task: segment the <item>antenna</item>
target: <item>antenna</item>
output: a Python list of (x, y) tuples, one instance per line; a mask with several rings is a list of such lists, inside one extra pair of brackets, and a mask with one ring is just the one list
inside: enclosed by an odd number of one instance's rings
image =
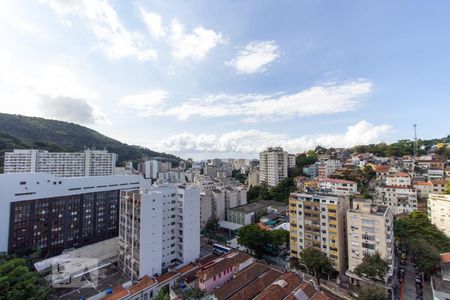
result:
[(413, 124), (414, 130), (414, 156), (415, 160), (417, 157), (417, 153), (418, 155), (417, 150), (418, 152), (417, 145), (418, 147), (417, 140), (417, 124)]

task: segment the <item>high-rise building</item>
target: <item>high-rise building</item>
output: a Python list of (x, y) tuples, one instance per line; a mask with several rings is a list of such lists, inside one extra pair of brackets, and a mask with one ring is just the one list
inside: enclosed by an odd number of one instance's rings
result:
[(442, 231), (448, 236), (450, 237), (450, 195), (446, 194), (429, 194), (428, 201), (428, 215), (431, 221), (436, 227)]
[(346, 235), (345, 220), (346, 212), (349, 207), (349, 201), (348, 197), (316, 193), (298, 193), (290, 193), (289, 203), (290, 219), (290, 241), (291, 257), (300, 258), (300, 254), (304, 249), (313, 248), (324, 253), (331, 259), (334, 269), (342, 274), (346, 269)]
[(16, 149), (12, 152), (5, 152), (4, 169), (4, 173), (21, 173), (25, 172), (30, 173), (49, 173), (57, 176), (64, 177), (93, 176), (100, 176), (113, 175), (117, 159), (117, 154), (107, 152), (106, 150), (85, 150), (82, 152), (50, 152), (42, 150), (32, 149)]
[(346, 274), (350, 277), (352, 281), (357, 281), (359, 277), (354, 272), (356, 267), (362, 263), (364, 256), (373, 255), (378, 252), (381, 258), (389, 263), (390, 269), (385, 279), (392, 275), (394, 263), (394, 246), (393, 223), (393, 214), (391, 210), (388, 206), (382, 206), (372, 205), (372, 201), (367, 199), (354, 199), (352, 209), (347, 212), (347, 227), (348, 271)]
[(144, 174), (145, 178), (147, 178), (156, 179), (158, 176), (160, 161), (156, 160), (150, 160), (144, 162)]
[(119, 212), (119, 190), (140, 188), (146, 184), (142, 176), (106, 176), (84, 177), (58, 177), (50, 174), (38, 173), (25, 174), (21, 173), (0, 175), (0, 246), (0, 251), (14, 252), (18, 250), (39, 248), (43, 250), (44, 255), (52, 256), (60, 254), (63, 250), (80, 247), (118, 236)]
[(288, 154), (280, 147), (271, 147), (264, 151), (259, 153), (260, 159), (260, 182), (269, 186), (276, 186), (280, 182), (286, 178), (288, 174)]
[(186, 264), (197, 259), (200, 254), (200, 195), (199, 190), (196, 186), (176, 185), (163, 185), (134, 191), (122, 191), (120, 197), (120, 216), (118, 249), (119, 253), (118, 262), (119, 267), (131, 280), (136, 280), (146, 275), (160, 274), (169, 267)]
[(287, 158), (288, 160), (288, 168), (294, 168), (296, 164), (296, 158), (295, 154), (288, 154)]

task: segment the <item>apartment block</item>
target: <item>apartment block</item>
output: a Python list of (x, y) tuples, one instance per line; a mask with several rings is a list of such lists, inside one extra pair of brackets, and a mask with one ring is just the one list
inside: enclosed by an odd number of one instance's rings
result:
[(219, 189), (213, 189), (212, 191), (206, 192), (200, 192), (200, 225), (202, 229), (205, 225), (210, 218), (216, 218), (220, 220), (225, 220), (225, 192)]
[(287, 158), (288, 160), (288, 168), (292, 168), (295, 167), (296, 163), (296, 158), (295, 154), (288, 154)]
[(357, 188), (357, 183), (352, 181), (344, 180), (340, 179), (324, 178), (319, 178), (318, 181), (318, 187), (321, 189), (325, 190), (329, 190), (333, 195), (344, 196), (349, 196), (354, 195), (358, 193)]
[(372, 201), (368, 199), (354, 199), (352, 209), (347, 212), (347, 238), (348, 260), (348, 269), (347, 274), (355, 285), (360, 278), (354, 272), (355, 268), (362, 263), (364, 256), (373, 255), (378, 252), (382, 258), (389, 263), (390, 269), (386, 277), (386, 281), (392, 275), (394, 264), (394, 246), (393, 223), (393, 214), (391, 210), (388, 206), (372, 205)]
[(284, 151), (281, 147), (271, 147), (264, 151), (259, 153), (260, 159), (260, 182), (269, 186), (276, 186), (280, 182), (286, 178), (288, 174), (288, 153)]
[(340, 160), (334, 159), (327, 159), (329, 160), (324, 160), (316, 163), (317, 169), (317, 177), (322, 178), (326, 178), (332, 175), (336, 172), (336, 170), (342, 167), (342, 163)]
[(330, 258), (333, 263), (334, 269), (340, 273), (345, 272), (347, 264), (346, 247), (346, 212), (349, 208), (349, 201), (348, 197), (316, 193), (302, 193), (299, 192), (290, 194), (289, 202), (290, 222), (290, 241), (291, 257), (300, 258), (301, 251), (308, 248), (313, 248), (324, 253)]
[(141, 176), (106, 176), (84, 177), (58, 177), (52, 174), (38, 173), (11, 173), (0, 175), (0, 232), (0, 252), (14, 252), (18, 250), (41, 248), (44, 255), (50, 256), (59, 255), (65, 250), (71, 248), (78, 248), (118, 236), (119, 222), (119, 190), (143, 188), (147, 184)]
[(448, 236), (450, 237), (450, 195), (444, 194), (430, 194), (428, 198), (428, 215), (431, 221), (436, 227), (442, 231)]
[(5, 152), (4, 169), (4, 173), (47, 173), (62, 177), (97, 176), (113, 175), (117, 160), (117, 154), (107, 152), (106, 150), (85, 150), (82, 152), (50, 152), (42, 150), (32, 149), (16, 149), (12, 152)]
[(161, 185), (146, 189), (131, 191), (122, 191), (120, 197), (119, 249), (118, 266), (131, 280), (136, 280), (146, 275), (160, 274), (169, 267), (186, 264), (197, 259), (200, 254), (200, 195), (198, 187), (182, 185)]
[(376, 196), (374, 200), (374, 204), (389, 206), (394, 214), (409, 213), (413, 211), (418, 209), (417, 202), (417, 192), (415, 188), (411, 185), (411, 178), (409, 174), (405, 173), (396, 173), (386, 176), (385, 183), (380, 186), (376, 187)]

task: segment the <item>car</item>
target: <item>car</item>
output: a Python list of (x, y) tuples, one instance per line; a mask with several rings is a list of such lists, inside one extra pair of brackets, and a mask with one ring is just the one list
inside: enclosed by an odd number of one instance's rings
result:
[(422, 283), (422, 279), (421, 278), (417, 278), (416, 276), (415, 282), (418, 283)]
[(416, 289), (422, 289), (423, 288), (422, 283), (415, 282), (417, 283), (415, 283)]
[(423, 290), (421, 289), (416, 289), (416, 295), (423, 296)]

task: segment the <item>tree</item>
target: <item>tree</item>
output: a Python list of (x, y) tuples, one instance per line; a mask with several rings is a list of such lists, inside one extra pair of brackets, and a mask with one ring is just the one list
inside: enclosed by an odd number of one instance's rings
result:
[(164, 286), (159, 292), (156, 296), (155, 299), (156, 300), (169, 300), (170, 298), (169, 288), (168, 286)]
[(319, 283), (321, 273), (330, 273), (333, 269), (332, 263), (325, 253), (318, 250), (311, 248), (303, 250), (300, 254), (300, 259), (302, 263), (306, 266), (309, 271), (313, 271), (314, 275)]
[(445, 194), (450, 194), (450, 181), (447, 185), (446, 189)]
[(205, 292), (198, 288), (190, 288), (186, 293), (184, 297), (184, 299), (189, 300), (198, 300), (202, 298), (205, 294)]
[(219, 220), (216, 218), (213, 217), (209, 218), (202, 232), (204, 236), (208, 238), (208, 241), (212, 241), (210, 240), (216, 238), (217, 232), (219, 228)]
[(245, 181), (247, 178), (248, 177), (244, 174), (242, 174), (240, 170), (232, 170), (232, 178), (234, 178), (240, 182), (241, 183), (245, 183)]
[(281, 247), (289, 243), (289, 232), (285, 230), (273, 230), (269, 231), (261, 229), (256, 224), (250, 224), (252, 225), (247, 225), (240, 228), (237, 233), (238, 241), (239, 244), (246, 247), (255, 252), (256, 256), (260, 257), (264, 254), (273, 255), (277, 255), (279, 252)]
[(394, 224), (394, 233), (401, 246), (406, 248), (409, 255), (415, 259), (417, 268), (419, 271), (424, 273), (427, 277), (435, 272), (439, 264), (439, 253), (450, 252), (450, 238), (448, 237), (434, 225), (430, 221), (425, 213), (417, 211), (415, 211), (396, 220)]
[(266, 231), (261, 230), (257, 225), (251, 224), (252, 225), (247, 225), (240, 228), (237, 233), (238, 241), (239, 244), (246, 247), (254, 252), (256, 256), (260, 257), (263, 255), (265, 246), (267, 245), (267, 236)]
[(42, 300), (51, 298), (51, 290), (45, 286), (43, 280), (37, 273), (30, 270), (27, 264), (27, 260), (22, 258), (14, 258), (4, 257), (1, 259), (5, 262), (0, 265), (0, 292), (1, 290), (0, 299), (33, 299)]
[(361, 288), (358, 294), (358, 300), (385, 300), (386, 298), (384, 289), (377, 287), (363, 287), (365, 288)]
[(389, 266), (387, 262), (383, 260), (378, 252), (373, 255), (368, 255), (364, 256), (362, 263), (358, 265), (355, 269), (355, 273), (360, 276), (368, 278), (373, 280), (377, 280), (384, 281), (386, 275), (389, 270)]

